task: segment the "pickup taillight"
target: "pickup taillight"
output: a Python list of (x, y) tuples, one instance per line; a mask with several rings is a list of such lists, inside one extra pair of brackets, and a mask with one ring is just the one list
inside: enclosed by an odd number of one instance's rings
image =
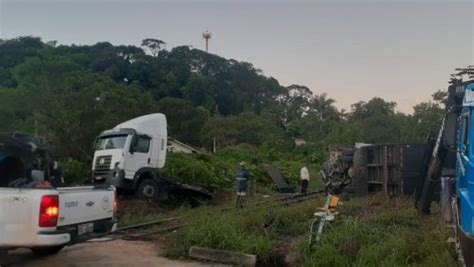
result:
[(59, 211), (59, 196), (57, 195), (44, 195), (41, 199), (40, 211), (39, 218), (39, 227), (53, 227), (57, 226)]

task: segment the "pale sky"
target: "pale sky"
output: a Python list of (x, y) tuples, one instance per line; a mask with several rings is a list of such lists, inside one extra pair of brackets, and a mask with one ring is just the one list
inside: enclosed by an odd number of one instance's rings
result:
[(397, 102), (399, 111), (411, 113), (413, 105), (430, 99), (431, 93), (439, 89), (445, 89), (450, 75), (455, 68), (474, 64), (474, 1), (425, 0), (411, 1), (388, 0), (276, 1), (234, 1), (230, 0), (210, 1), (191, 0), (165, 1), (118, 1), (110, 0), (92, 1), (0, 0), (0, 38), (6, 39), (26, 35), (40, 36), (44, 41), (56, 40), (61, 44), (93, 44), (100, 41), (108, 41), (114, 44), (127, 44), (140, 45), (143, 38), (156, 38), (166, 41), (168, 49), (180, 45), (191, 45), (196, 48), (205, 49), (201, 34), (206, 28), (213, 33), (209, 51), (223, 57), (252, 63), (266, 75), (275, 77), (282, 85), (299, 84), (307, 85), (315, 93), (327, 92), (339, 108), (349, 109), (351, 104), (361, 100), (366, 101), (375, 96)]

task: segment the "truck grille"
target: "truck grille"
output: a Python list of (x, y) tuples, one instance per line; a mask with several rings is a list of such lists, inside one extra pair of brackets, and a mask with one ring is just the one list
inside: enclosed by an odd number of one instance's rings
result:
[(106, 156), (103, 156), (97, 157), (95, 162), (94, 165), (95, 166), (94, 170), (94, 174), (97, 178), (97, 176), (105, 175), (110, 171), (111, 163), (112, 156), (110, 155)]

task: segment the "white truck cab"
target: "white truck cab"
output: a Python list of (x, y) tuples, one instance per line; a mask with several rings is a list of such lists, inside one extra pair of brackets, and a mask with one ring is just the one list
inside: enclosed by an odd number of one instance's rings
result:
[(138, 117), (120, 124), (112, 129), (102, 132), (96, 139), (94, 156), (92, 169), (94, 174), (96, 183), (104, 182), (113, 185), (119, 189), (135, 191), (139, 196), (147, 198), (154, 198), (158, 196), (159, 192), (159, 187), (156, 178), (158, 170), (164, 167), (166, 158), (167, 144), (167, 123), (165, 115), (160, 113), (156, 113)]

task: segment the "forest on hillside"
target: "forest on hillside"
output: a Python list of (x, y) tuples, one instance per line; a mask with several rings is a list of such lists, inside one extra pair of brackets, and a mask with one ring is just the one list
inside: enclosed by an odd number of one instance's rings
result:
[[(282, 149), (292, 149), (292, 138), (301, 138), (314, 145), (323, 148), (333, 145), (349, 145), (355, 142), (382, 143), (390, 142), (423, 143), (428, 135), (435, 133), (440, 122), (445, 95), (442, 91), (434, 92), (432, 99), (414, 106), (412, 115), (396, 112), (396, 104), (375, 96), (368, 101), (360, 101), (353, 104), (351, 110), (340, 110), (334, 105), (337, 100), (330, 98), (323, 88), (311, 88), (296, 84), (288, 86), (281, 85), (276, 78), (264, 76), (263, 72), (250, 63), (225, 58), (186, 46), (179, 46), (169, 50), (164, 49), (164, 42), (156, 39), (144, 39), (141, 47), (118, 45), (102, 42), (92, 45), (57, 45), (56, 41), (46, 42), (36, 37), (20, 37), (14, 39), (0, 40), (0, 132), (15, 131), (34, 133), (44, 137), (58, 152), (60, 156), (82, 160), (91, 160), (93, 139), (102, 131), (130, 118), (149, 113), (161, 112), (167, 115), (170, 136), (189, 144), (210, 150), (215, 138), (218, 148), (245, 144), (256, 147), (264, 145)], [(356, 97), (358, 92), (349, 92)]]

